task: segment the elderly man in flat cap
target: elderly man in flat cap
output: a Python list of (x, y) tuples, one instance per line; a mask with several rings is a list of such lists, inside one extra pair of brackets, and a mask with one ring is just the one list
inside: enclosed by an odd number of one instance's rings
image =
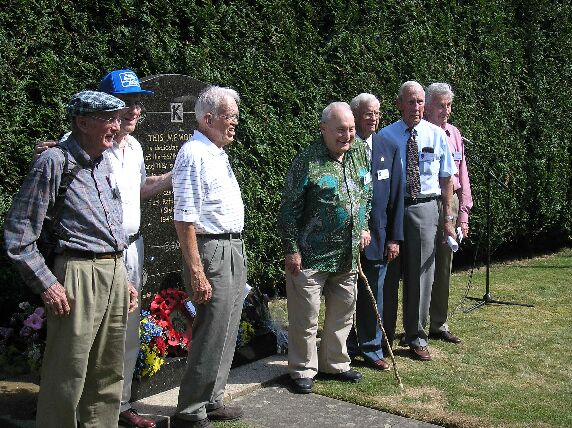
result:
[[(48, 332), (42, 368), (37, 413), (37, 426), (49, 428), (108, 427), (117, 425), (123, 376), (124, 339), (128, 311), (137, 306), (137, 291), (129, 293), (125, 267), (121, 258), (128, 242), (122, 227), (121, 201), (109, 160), (101, 154), (112, 146), (126, 103), (111, 95), (93, 91), (84, 91), (73, 96), (67, 106), (72, 132), (69, 138), (55, 149), (46, 151), (36, 161), (15, 197), (5, 223), (5, 245), (8, 253), (28, 285), (42, 296), (48, 316)], [(53, 261), (48, 262), (39, 250), (46, 230), (53, 230), (49, 237), (54, 240)]]

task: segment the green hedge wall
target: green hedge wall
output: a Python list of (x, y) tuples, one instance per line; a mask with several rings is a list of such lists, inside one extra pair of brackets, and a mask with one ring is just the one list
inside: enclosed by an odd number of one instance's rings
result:
[[(569, 238), (572, 221), (571, 143), (567, 128), (572, 108), (572, 31), (570, 1), (497, 1), (342, 0), (175, 1), (95, 0), (86, 1), (36, 0), (6, 0), (0, 14), (0, 125), (4, 132), (0, 153), (0, 215), (2, 219), (27, 169), (35, 140), (58, 137), (67, 127), (62, 109), (73, 92), (93, 87), (109, 69), (131, 67), (141, 76), (165, 73), (184, 73), (202, 81), (234, 87), (242, 95), (241, 120), (237, 141), (231, 148), (232, 162), (243, 191), (247, 212), (246, 236), (250, 263), (249, 282), (270, 291), (282, 288), (282, 261), (275, 225), (283, 177), (293, 156), (318, 135), (318, 121), (322, 108), (331, 100), (349, 100), (363, 90), (377, 95), (382, 103), (382, 126), (399, 118), (394, 102), (400, 83), (413, 78), (425, 85), (437, 80), (451, 83), (456, 91), (453, 121), (474, 144), (466, 149), (470, 157), (492, 168), (511, 191), (493, 188), (494, 246), (506, 243), (531, 243), (546, 236)], [(475, 200), (472, 246), (484, 232), (485, 170), (470, 162)], [(18, 279), (1, 258), (0, 279), (6, 289), (19, 290)], [(14, 292), (0, 294), (0, 304), (14, 298)]]

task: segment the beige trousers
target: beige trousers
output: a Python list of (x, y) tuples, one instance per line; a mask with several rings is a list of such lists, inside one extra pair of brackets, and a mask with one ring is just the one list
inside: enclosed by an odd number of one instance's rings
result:
[(65, 289), (72, 312), (67, 316), (47, 315), (47, 338), (41, 373), (41, 378), (36, 421), (38, 428), (58, 428), (95, 427), (106, 428), (117, 426), (123, 378), (123, 355), (129, 296), (127, 286), (125, 268), (122, 259), (88, 260), (60, 256), (55, 259), (54, 273)]
[[(288, 331), (288, 364), (290, 376), (294, 378), (313, 378), (318, 371), (326, 373), (338, 373), (348, 371), (350, 367), (350, 359), (347, 352), (346, 341), (353, 323), (357, 295), (356, 286), (357, 274), (353, 272), (334, 273), (305, 269), (295, 276), (286, 271), (286, 284), (288, 315), (289, 324)], [(320, 298), (322, 291), (325, 298), (325, 318), (319, 351), (317, 349), (318, 316), (320, 307)]]

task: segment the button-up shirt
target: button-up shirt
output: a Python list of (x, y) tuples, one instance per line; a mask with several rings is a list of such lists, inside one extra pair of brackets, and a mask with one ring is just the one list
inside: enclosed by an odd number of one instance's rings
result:
[(458, 223), (468, 223), (469, 213), (473, 205), (472, 196), (463, 141), (459, 130), (453, 125), (446, 123), (444, 128), (448, 137), (448, 143), (454, 159), (458, 171), (453, 176), (453, 181), (454, 191), (457, 195), (459, 199)]
[(347, 272), (356, 268), (355, 261), (359, 246), (362, 230), (366, 229), (371, 205), (371, 175), (364, 144), (357, 136), (351, 147), (345, 154), (341, 162), (332, 158), (322, 138), (303, 150), (294, 160), (286, 177), (279, 218), (279, 229), (282, 240), (284, 254), (301, 253), (302, 267), (327, 272)]
[(114, 175), (121, 195), (123, 214), (123, 228), (128, 235), (134, 235), (139, 231), (141, 218), (141, 205), (140, 190), (146, 178), (146, 174), (143, 153), (140, 143), (132, 135), (127, 135), (125, 147), (121, 149), (116, 142), (105, 153), (109, 158)]
[[(448, 177), (454, 175), (457, 171), (447, 140), (445, 132), (440, 128), (422, 119), (413, 129), (416, 133), (416, 142), (418, 147), (421, 190), (418, 196), (419, 197), (441, 194), (439, 179), (441, 177)], [(400, 149), (403, 179), (405, 180), (406, 168), (406, 148), (410, 133), (406, 124), (401, 118), (400, 120), (389, 125), (381, 129), (378, 134), (385, 140), (392, 141), (397, 144)]]
[[(72, 136), (60, 145), (68, 151), (69, 171), (77, 164), (82, 166), (67, 190), (60, 223), (55, 228), (58, 239), (55, 252), (60, 253), (67, 249), (100, 253), (122, 251), (126, 246), (126, 236), (122, 228), (121, 198), (107, 158), (103, 156), (92, 160)], [(43, 257), (38, 249), (37, 244), (49, 208), (53, 207), (60, 183), (65, 160), (63, 152), (57, 148), (46, 151), (37, 159), (14, 199), (5, 223), (5, 244), (8, 255), (15, 263), (25, 282), (37, 292), (42, 292), (57, 282), (56, 278), (46, 265)]]
[(199, 131), (195, 130), (191, 139), (182, 146), (177, 156), (173, 170), (174, 216), (175, 221), (193, 223), (198, 234), (240, 233), (244, 226), (244, 207), (239, 186), (231, 167), (226, 152), (218, 147)]

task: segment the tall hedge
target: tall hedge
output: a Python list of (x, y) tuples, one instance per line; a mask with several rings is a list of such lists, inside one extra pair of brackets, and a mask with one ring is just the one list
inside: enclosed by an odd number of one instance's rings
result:
[[(241, 120), (236, 144), (230, 148), (232, 162), (242, 188), (246, 205), (246, 236), (250, 265), (249, 282), (271, 291), (282, 287), (282, 257), (275, 226), (283, 178), (293, 156), (318, 135), (318, 118), (324, 106), (331, 100), (346, 100), (363, 91), (375, 93), (382, 102), (382, 126), (399, 118), (394, 101), (400, 83), (414, 78), (425, 85), (437, 80), (451, 83), (456, 93), (453, 121), (474, 144), (467, 147), (475, 201), (472, 246), (484, 232), (484, 199), (488, 166), (509, 189), (493, 185), (494, 243), (529, 243), (547, 236), (569, 237), (572, 223), (572, 149), (569, 133), (569, 118), (572, 107), (572, 31), (570, 2), (549, 0), (521, 1), (484, 0), (476, 1), (364, 0), (357, 2), (342, 0), (237, 0), (233, 1), (115, 0), (6, 0), (0, 12), (0, 126), (4, 133), (0, 150), (0, 219), (4, 215), (27, 170), (34, 141), (57, 136), (67, 128), (63, 108), (72, 93), (93, 87), (109, 69), (130, 67), (141, 76), (165, 73), (184, 73), (202, 81), (234, 87), (242, 95)], [(21, 287), (3, 257), (0, 278), (6, 290)], [(0, 304), (14, 296), (4, 292)]]

